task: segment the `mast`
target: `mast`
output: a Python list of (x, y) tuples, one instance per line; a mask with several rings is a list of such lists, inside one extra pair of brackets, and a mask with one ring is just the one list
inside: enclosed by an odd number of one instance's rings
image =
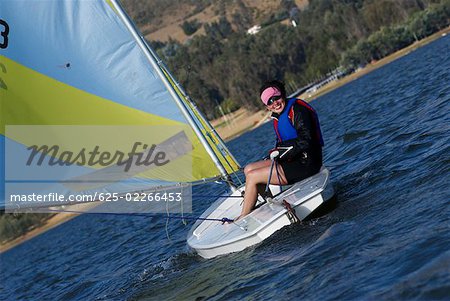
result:
[[(211, 125), (202, 112), (198, 109), (197, 105), (193, 102), (191, 98), (180, 84), (172, 74), (165, 64), (148, 44), (145, 40), (144, 42), (150, 52), (156, 60), (158, 64), (167, 74), (176, 86), (177, 88), (186, 99), (189, 103), (191, 107), (198, 115), (197, 117), (200, 119), (201, 123), (206, 125), (205, 130), (209, 133), (213, 133), (213, 138), (210, 134), (210, 139), (217, 139), (219, 143), (218, 144), (218, 148), (220, 152), (224, 155), (224, 159), (228, 164), (231, 168), (231, 165), (226, 157), (227, 153), (239, 166), (238, 162), (234, 156), (228, 149), (225, 145), (224, 141), (222, 139), (215, 129)], [(226, 154), (222, 153), (226, 151)]]
[(159, 76), (185, 117), (197, 136), (223, 177), (226, 178), (229, 176), (220, 160), (203, 135), (198, 125), (193, 119), (186, 106), (174, 89), (158, 64), (153, 54), (149, 51), (149, 47), (144, 42), (144, 38), (139, 34), (130, 18), (125, 12), (117, 0), (110, 0), (117, 12), (120, 18), (134, 38), (136, 42), (143, 52), (148, 60)]

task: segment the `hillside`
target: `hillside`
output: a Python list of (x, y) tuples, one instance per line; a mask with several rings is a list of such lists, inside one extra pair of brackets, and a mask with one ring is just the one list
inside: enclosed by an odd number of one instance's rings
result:
[[(418, 41), (450, 25), (450, 0), (280, 0), (276, 1), (260, 0), (123, 0), (126, 9), (155, 50), (209, 120), (242, 107), (255, 111), (262, 106), (256, 94), (260, 85), (268, 79), (284, 80), (289, 94), (306, 85), (315, 85), (334, 77), (350, 73)], [(261, 30), (256, 34), (246, 34), (247, 30), (257, 24), (261, 25)], [(290, 25), (290, 20), (296, 20), (296, 27)]]
[[(220, 17), (225, 17), (227, 21), (231, 23), (233, 30), (238, 31), (245, 31), (255, 25), (269, 22), (278, 14), (291, 8), (295, 5), (300, 11), (308, 6), (308, 0), (229, 0), (219, 1), (197, 0), (123, 0), (124, 7), (138, 25), (147, 40), (166, 42), (170, 39), (183, 43), (194, 36), (205, 34), (204, 24), (209, 24), (219, 21)], [(181, 26), (185, 21), (190, 22), (197, 22), (199, 26), (198, 30), (190, 36), (186, 35)]]

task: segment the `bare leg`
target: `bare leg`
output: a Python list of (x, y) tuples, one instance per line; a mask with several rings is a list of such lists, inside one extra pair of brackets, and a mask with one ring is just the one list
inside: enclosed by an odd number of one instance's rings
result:
[(269, 196), (272, 197), (271, 191), (269, 190), (266, 194), (265, 188), (266, 190), (266, 185), (264, 184), (257, 184), (257, 193), (265, 198), (265, 197)]
[(269, 168), (271, 164), (271, 160), (263, 160), (259, 161), (253, 162), (245, 166), (244, 171), (245, 176), (247, 177), (247, 174), (252, 171), (260, 168), (269, 166)]
[[(258, 169), (269, 166), (270, 168), (271, 162), (270, 160), (260, 160), (262, 161), (253, 162), (245, 166), (244, 171), (244, 173), (247, 179), (247, 174), (252, 171)], [(264, 196), (265, 192), (265, 186), (262, 182), (262, 184), (257, 184), (257, 194)]]
[[(245, 191), (244, 202), (241, 214), (238, 218), (242, 217), (250, 213), (253, 209), (256, 203), (258, 191), (258, 184), (266, 184), (268, 180), (270, 169), (271, 161), (268, 160), (264, 161), (259, 161), (252, 164), (250, 169), (246, 167), (244, 171), (246, 176), (246, 182)], [(278, 165), (278, 172), (282, 185), (286, 185), (287, 183), (283, 169)], [(277, 174), (275, 165), (272, 171), (271, 184), (280, 184)], [(259, 163), (261, 162), (267, 162), (265, 163)]]

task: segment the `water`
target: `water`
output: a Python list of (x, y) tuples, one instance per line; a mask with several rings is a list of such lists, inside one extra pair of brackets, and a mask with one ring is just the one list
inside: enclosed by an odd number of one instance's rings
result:
[[(309, 222), (284, 228), (256, 247), (234, 254), (209, 260), (202, 259), (187, 249), (185, 239), (190, 226), (174, 221), (166, 226), (171, 239), (166, 239), (165, 220), (158, 218), (94, 215), (80, 216), (1, 255), (1, 298), (7, 300), (25, 299), (30, 300), (204, 300), (273, 300), (303, 299), (308, 300), (439, 300), (450, 299), (450, 190), (449, 185), (450, 155), (450, 37), (447, 36), (316, 100), (313, 104), (319, 112), (325, 139), (325, 162), (331, 171), (339, 202), (338, 207), (326, 216)], [(269, 123), (230, 142), (229, 147), (243, 164), (258, 159), (273, 145), (274, 135)], [(224, 185), (212, 184), (193, 192), (200, 194), (222, 194)], [(214, 199), (205, 199), (194, 204), (195, 215), (199, 215)]]

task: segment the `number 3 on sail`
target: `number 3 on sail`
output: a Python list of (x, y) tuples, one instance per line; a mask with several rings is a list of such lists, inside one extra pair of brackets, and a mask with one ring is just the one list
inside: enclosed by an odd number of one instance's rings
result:
[[(2, 40), (0, 40), (0, 49), (6, 49), (8, 46), (8, 42), (9, 26), (7, 22), (1, 19), (0, 20), (0, 26), (1, 24), (0, 31), (1, 29), (0, 34), (2, 38)], [(0, 76), (0, 88), (6, 90), (7, 90), (7, 86), (6, 84)], [(1, 62), (0, 65), (0, 70), (3, 72), (1, 73), (6, 73), (6, 68)]]
[(3, 29), (0, 33), (3, 39), (0, 44), (0, 48), (2, 49), (6, 49), (8, 46), (8, 42), (9, 26), (7, 22), (1, 19), (0, 20), (0, 25), (4, 26), (3, 27)]

